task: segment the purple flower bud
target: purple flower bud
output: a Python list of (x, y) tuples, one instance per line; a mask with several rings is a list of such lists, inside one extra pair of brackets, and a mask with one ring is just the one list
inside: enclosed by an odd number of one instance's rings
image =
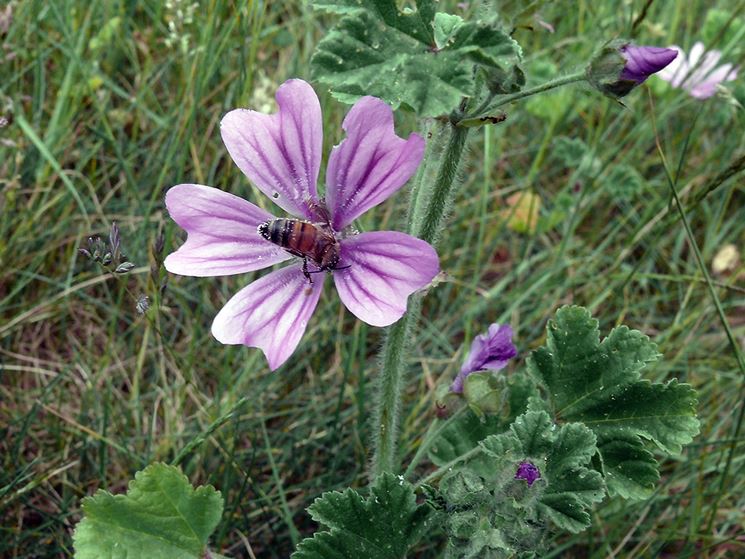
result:
[(619, 48), (619, 51), (626, 60), (626, 64), (620, 76), (620, 80), (630, 80), (639, 84), (643, 82), (651, 75), (661, 70), (671, 63), (677, 57), (678, 53), (675, 49), (647, 46), (639, 46), (631, 44), (626, 44)]
[(540, 471), (533, 463), (529, 462), (521, 462), (518, 467), (517, 471), (515, 475), (515, 479), (521, 479), (527, 481), (529, 488), (536, 480), (541, 479)]
[(451, 392), (462, 393), (466, 377), (473, 372), (483, 370), (499, 370), (505, 367), (510, 359), (517, 355), (517, 350), (512, 342), (512, 330), (510, 326), (496, 323), (489, 326), (487, 333), (479, 335), (473, 340), (470, 351), (459, 373), (451, 386)]
[(592, 60), (588, 66), (586, 72), (588, 82), (604, 94), (614, 99), (618, 99), (626, 95), (643, 82), (651, 75), (663, 69), (675, 59), (678, 53), (673, 49), (648, 46), (639, 46), (623, 40), (618, 40), (607, 44)]

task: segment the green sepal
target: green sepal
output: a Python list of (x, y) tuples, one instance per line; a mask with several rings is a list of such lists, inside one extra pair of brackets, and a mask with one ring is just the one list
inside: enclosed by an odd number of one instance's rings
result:
[(463, 395), (471, 408), (476, 415), (483, 418), (487, 414), (496, 414), (504, 407), (504, 399), (497, 373), (485, 372), (472, 373), (465, 378), (463, 389)]
[[(528, 410), (530, 401), (542, 405), (536, 383), (531, 377), (523, 372), (516, 372), (509, 375), (501, 373), (488, 372), (469, 375), (464, 383), (467, 387), (471, 376), (483, 375), (484, 379), (489, 378), (485, 385), (492, 387), (490, 406), (496, 407), (496, 413), (485, 413), (483, 409), (476, 409), (473, 403), (469, 403), (469, 409), (464, 411), (445, 428), (429, 451), (428, 455), (431, 461), (439, 466), (445, 465), (472, 450), (487, 436), (505, 432), (518, 416)], [(477, 378), (477, 385), (482, 385), (481, 379)]]

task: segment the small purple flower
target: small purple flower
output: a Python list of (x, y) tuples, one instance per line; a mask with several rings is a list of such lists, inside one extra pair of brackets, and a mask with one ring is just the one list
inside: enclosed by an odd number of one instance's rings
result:
[(607, 96), (618, 100), (629, 93), (637, 86), (642, 83), (651, 75), (661, 70), (675, 59), (678, 51), (671, 49), (649, 46), (639, 46), (623, 40), (617, 40), (609, 43), (592, 59), (586, 71), (587, 79), (593, 86)]
[[(342, 125), (348, 137), (332, 150), (327, 167), (325, 200), (319, 196), (316, 184), (320, 168), (323, 136), (320, 103), (309, 83), (296, 79), (285, 82), (277, 91), (278, 113), (268, 115), (241, 109), (231, 111), (221, 121), (221, 135), (231, 157), (252, 183), (295, 219), (292, 223), (307, 222), (324, 237), (322, 249), (329, 247), (336, 253), (329, 266), (310, 260), (280, 268), (246, 286), (229, 300), (212, 323), (212, 334), (219, 342), (261, 348), (273, 371), (285, 362), (297, 347), (321, 295), (326, 274), (317, 272), (330, 271), (343, 304), (357, 317), (373, 326), (388, 326), (405, 314), (408, 296), (429, 283), (439, 271), (438, 255), (428, 243), (400, 232), (384, 231), (358, 233), (350, 226), (355, 219), (399, 190), (415, 172), (423, 156), (424, 139), (413, 133), (406, 140), (395, 135), (392, 109), (378, 98), (363, 97), (351, 108)], [(296, 256), (266, 238), (275, 217), (253, 204), (219, 189), (196, 184), (179, 184), (166, 193), (166, 205), (173, 220), (189, 234), (186, 243), (165, 259), (165, 267), (172, 273), (200, 277), (238, 274), (266, 268)]]
[(714, 95), (718, 87), (722, 82), (736, 80), (738, 69), (728, 63), (717, 67), (722, 55), (720, 51), (713, 49), (706, 51), (702, 42), (696, 42), (687, 56), (680, 47), (675, 46), (669, 47), (680, 52), (681, 56), (663, 70), (657, 74), (660, 78), (670, 83), (673, 87), (685, 89), (693, 97), (697, 99), (705, 99)]
[(466, 377), (474, 372), (482, 370), (499, 370), (505, 367), (509, 360), (517, 355), (517, 350), (512, 341), (512, 328), (508, 325), (502, 325), (495, 323), (489, 326), (487, 333), (479, 335), (473, 340), (470, 351), (457, 376), (451, 386), (451, 392), (462, 394)]
[(626, 44), (619, 48), (619, 51), (626, 60), (625, 66), (620, 75), (620, 80), (629, 80), (639, 84), (643, 82), (651, 75), (661, 70), (670, 64), (677, 56), (677, 51), (672, 49), (659, 47), (647, 46), (640, 46), (632, 44)]
[(521, 462), (518, 467), (515, 477), (516, 480), (521, 479), (527, 481), (529, 488), (536, 480), (541, 479), (540, 471), (533, 463), (529, 462)]

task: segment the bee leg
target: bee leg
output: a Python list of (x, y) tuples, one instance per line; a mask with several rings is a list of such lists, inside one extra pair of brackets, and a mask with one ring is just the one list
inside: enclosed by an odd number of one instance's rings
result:
[(303, 258), (303, 262), (302, 271), (303, 275), (307, 278), (310, 284), (313, 284), (310, 274), (308, 270), (308, 263), (307, 258)]

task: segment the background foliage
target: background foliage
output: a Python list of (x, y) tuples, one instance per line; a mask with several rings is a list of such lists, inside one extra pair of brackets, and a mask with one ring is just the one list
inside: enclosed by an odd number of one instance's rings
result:
[[(225, 498), (225, 512), (212, 540), (213, 548), (232, 557), (287, 557), (296, 542), (317, 528), (306, 508), (324, 491), (364, 485), (371, 404), (369, 392), (382, 332), (353, 319), (336, 298), (324, 297), (297, 353), (277, 374), (270, 374), (260, 351), (218, 345), (208, 331), (217, 309), (251, 276), (213, 279), (170, 277), (161, 299), (162, 275), (150, 273), (153, 245), (162, 231), (167, 253), (184, 237), (163, 211), (163, 191), (182, 180), (215, 185), (265, 205), (229, 159), (216, 130), (221, 115), (237, 105), (269, 110), (276, 86), (290, 76), (308, 77), (312, 49), (337, 18), (314, 13), (307, 3), (204, 0), (194, 9), (188, 2), (29, 0), (0, 7), (0, 115), (7, 121), (0, 130), (0, 555), (11, 557), (68, 557), (81, 498), (101, 487), (122, 493), (134, 472), (153, 461), (178, 462), (193, 484), (213, 484)], [(426, 298), (411, 366), (402, 448), (410, 457), (433, 416), (434, 386), (455, 376), (472, 337), (496, 320), (511, 322), (522, 357), (544, 343), (545, 322), (562, 303), (582, 304), (601, 320), (602, 333), (622, 322), (649, 335), (665, 358), (645, 370), (645, 378), (661, 382), (675, 376), (698, 390), (701, 433), (679, 458), (662, 463), (659, 483), (650, 500), (609, 502), (593, 510), (590, 530), (549, 543), (556, 556), (624, 556), (719, 557), (744, 552), (740, 536), (745, 517), (743, 436), (735, 424), (745, 385), (682, 226), (669, 204), (669, 191), (655, 142), (659, 140), (684, 199), (692, 204), (688, 216), (707, 265), (727, 242), (742, 247), (745, 233), (743, 178), (732, 180), (694, 204), (712, 179), (743, 153), (743, 79), (730, 83), (734, 95), (699, 102), (653, 78), (627, 100), (628, 111), (590, 91), (572, 87), (507, 108), (507, 121), (474, 133), (463, 183), (439, 250), (447, 277)], [(642, 1), (580, 2), (573, 11), (547, 1), (536, 16), (516, 13), (519, 2), (498, 3), (513, 14), (530, 84), (576, 69), (611, 36), (633, 36), (641, 43), (690, 47), (697, 39), (725, 51), (725, 59), (741, 64), (745, 2), (732, 0), (663, 3)], [(107, 236), (112, 220), (120, 225), (122, 250), (137, 267), (117, 282), (78, 254), (89, 235)], [(745, 335), (743, 264), (736, 270), (714, 276), (716, 292), (739, 344)], [(324, 109), (326, 152), (341, 139), (340, 124), (346, 109), (315, 83)], [(401, 228), (408, 196), (402, 193), (361, 221), (376, 228)], [(525, 218), (515, 232), (509, 202), (516, 193), (533, 193), (540, 201), (537, 223)], [(434, 558), (442, 549), (442, 537), (426, 537), (417, 555)], [(470, 13), (478, 3), (440, 2), (451, 13)], [(399, 131), (413, 130), (413, 117), (399, 113)], [(152, 309), (143, 317), (135, 306), (146, 294)], [(727, 480), (721, 476), (730, 451), (734, 457)]]

